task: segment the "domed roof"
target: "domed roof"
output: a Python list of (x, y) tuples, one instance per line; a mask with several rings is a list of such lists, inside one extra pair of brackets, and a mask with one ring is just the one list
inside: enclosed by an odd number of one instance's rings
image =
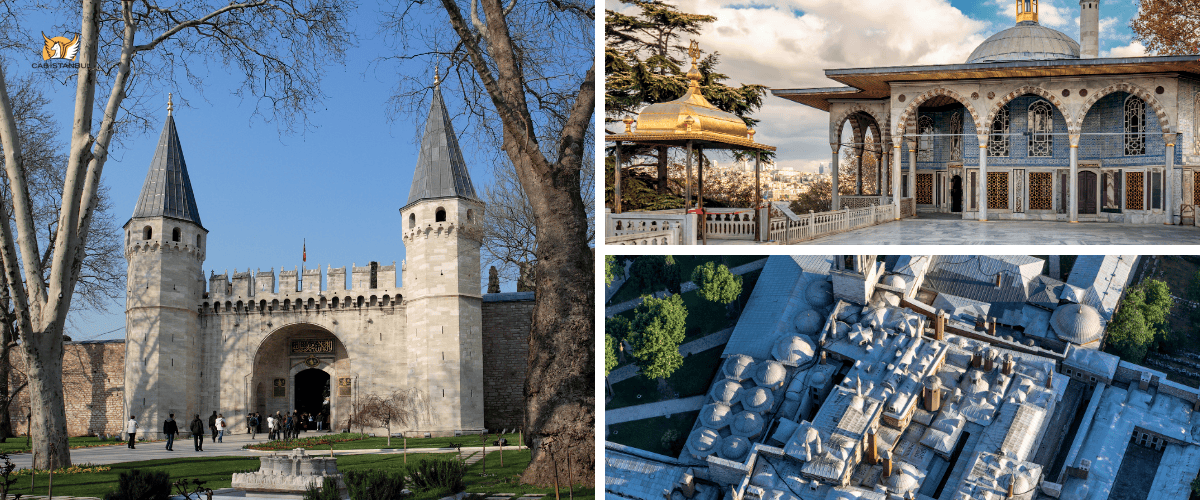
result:
[(751, 411), (744, 411), (734, 416), (730, 426), (730, 430), (733, 435), (754, 438), (760, 434), (764, 426), (764, 419), (758, 414)]
[(742, 403), (746, 410), (756, 412), (765, 412), (771, 409), (774, 401), (774, 397), (770, 390), (764, 387), (755, 387), (748, 392), (742, 399)]
[(723, 440), (719, 456), (726, 459), (740, 462), (747, 454), (750, 447), (750, 443), (746, 438), (739, 436), (731, 436)]
[(809, 337), (795, 336), (780, 338), (776, 343), (772, 351), (773, 357), (780, 361), (791, 363), (802, 366), (813, 360), (816, 352), (816, 348), (815, 344)]
[(891, 274), (886, 276), (883, 281), (884, 284), (898, 288), (905, 289), (907, 286), (906, 280), (900, 275)]
[(700, 414), (700, 420), (703, 426), (715, 430), (719, 430), (729, 424), (731, 417), (731, 410), (729, 406), (721, 403), (711, 403), (704, 406)]
[(967, 64), (993, 62), (1062, 59), (1079, 59), (1080, 53), (1079, 44), (1069, 36), (1056, 30), (1042, 26), (1036, 22), (1024, 21), (1011, 28), (994, 34), (977, 47), (967, 60)]
[(1072, 303), (1062, 306), (1055, 310), (1051, 318), (1051, 323), (1058, 337), (1062, 340), (1078, 344), (1085, 344), (1098, 340), (1102, 330), (1101, 319), (1096, 309), (1089, 305)]
[(773, 390), (782, 385), (787, 375), (786, 369), (780, 362), (773, 360), (769, 360), (760, 364), (754, 375), (754, 380), (759, 386)]
[(833, 304), (832, 286), (831, 282), (824, 279), (817, 279), (810, 284), (806, 290), (806, 297), (809, 304), (815, 307), (823, 307)]
[(713, 385), (711, 390), (710, 395), (714, 401), (731, 406), (739, 400), (742, 390), (741, 385), (734, 381), (728, 380), (724, 380)]
[(703, 460), (717, 450), (722, 440), (721, 436), (714, 430), (705, 428), (699, 428), (691, 433), (686, 446), (689, 452), (698, 460)]
[(812, 335), (818, 332), (824, 321), (821, 314), (812, 309), (808, 309), (797, 314), (794, 319), (794, 325), (798, 333), (805, 335)]
[(741, 381), (750, 378), (753, 373), (748, 370), (753, 363), (752, 358), (743, 354), (729, 356), (724, 364), (723, 368), (723, 372), (726, 378), (737, 381)]

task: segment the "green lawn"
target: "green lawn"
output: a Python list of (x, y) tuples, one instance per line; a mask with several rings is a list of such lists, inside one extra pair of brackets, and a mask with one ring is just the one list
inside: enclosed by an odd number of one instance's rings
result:
[[(695, 422), (699, 415), (699, 411), (692, 411), (673, 415), (669, 417), (657, 417), (609, 425), (609, 430), (613, 432), (607, 439), (613, 442), (639, 449), (672, 457), (678, 457)], [(674, 430), (678, 437), (664, 445), (663, 435), (670, 430)]]
[[(116, 486), (119, 474), (134, 469), (146, 471), (166, 471), (173, 479), (199, 479), (206, 482), (205, 486), (215, 489), (230, 487), (232, 473), (258, 469), (259, 461), (258, 457), (204, 457), (186, 456), (176, 459), (167, 459), (114, 464), (109, 471), (93, 473), (58, 475), (54, 478), (54, 494), (60, 496), (75, 496), (102, 497)], [(468, 492), (497, 493), (544, 493), (551, 497), (554, 493), (553, 488), (538, 488), (519, 484), (519, 475), (529, 463), (530, 450), (504, 450), (504, 468), (500, 467), (499, 451), (489, 452), (486, 461), (486, 475), (484, 475), (485, 460), (469, 467), (465, 480)], [(405, 467), (405, 458), (403, 454), (338, 456), (338, 471), (373, 469), (399, 470)], [(47, 475), (38, 475), (36, 487), (31, 493), (29, 476), (21, 476), (9, 493), (47, 495)], [(443, 459), (453, 454), (410, 454), (407, 458), (409, 463), (421, 460)], [(575, 498), (590, 499), (595, 497), (593, 489), (576, 486)], [(567, 497), (566, 485), (562, 486), (561, 496)]]
[[(124, 444), (124, 441), (115, 440), (111, 440), (102, 441), (93, 436), (83, 436), (79, 437), (69, 437), (69, 443), (71, 448)], [(30, 448), (25, 437), (19, 437), (7, 438), (4, 443), (0, 443), (0, 452), (10, 454), (24, 452), (28, 452)]]
[[(681, 398), (705, 394), (721, 363), (720, 356), (724, 350), (724, 345), (685, 357), (683, 366), (667, 379), (668, 384), (677, 392)], [(613, 397), (605, 406), (606, 410), (655, 402), (661, 399), (656, 380), (639, 375), (612, 385)]]
[[(477, 435), (454, 437), (416, 438), (407, 438), (407, 448), (452, 448), (456, 443), (464, 446), (477, 447), (483, 443)], [(389, 446), (387, 437), (369, 437), (364, 439), (335, 443), (333, 445), (333, 450), (375, 449), (401, 449), (405, 447), (405, 439), (393, 437)], [(503, 435), (511, 446), (515, 446), (520, 440), (520, 435), (513, 433)], [(338, 434), (308, 433), (301, 433), (301, 439), (328, 436), (335, 436)], [(323, 450), (329, 450), (329, 445), (319, 445), (315, 446), (305, 446), (306, 449)], [(488, 434), (486, 442), (490, 446), (497, 438), (495, 434)], [(284, 448), (290, 450), (292, 446)]]

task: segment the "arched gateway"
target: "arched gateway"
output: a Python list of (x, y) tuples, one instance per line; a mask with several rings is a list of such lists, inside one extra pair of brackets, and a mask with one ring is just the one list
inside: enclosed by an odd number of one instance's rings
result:
[[(135, 415), (145, 428), (138, 434), (156, 436), (169, 412), (185, 422), (194, 415), (224, 414), (233, 428), (244, 432), (247, 413), (328, 412), (332, 430), (347, 429), (354, 404), (364, 395), (406, 394), (417, 417), (400, 431), (422, 435), (450, 435), (521, 426), (520, 409), (530, 308), (500, 303), (530, 300), (529, 294), (482, 294), (480, 264), (481, 213), (485, 207), (475, 192), (440, 93), (436, 86), (409, 195), (392, 227), (405, 248), (405, 263), (334, 268), (263, 270), (203, 275), (208, 230), (201, 223), (173, 118), (169, 114), (133, 217), (125, 226), (128, 269), (127, 320), (123, 415)], [(492, 311), (490, 334), (484, 332), (485, 309)]]

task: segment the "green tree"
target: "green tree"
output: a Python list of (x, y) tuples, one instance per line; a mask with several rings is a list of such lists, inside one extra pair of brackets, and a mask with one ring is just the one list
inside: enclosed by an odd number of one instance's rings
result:
[(608, 377), (611, 371), (617, 367), (618, 363), (615, 344), (616, 345), (618, 341), (613, 336), (606, 333), (605, 338), (605, 377)]
[[(717, 17), (683, 12), (670, 3), (658, 0), (633, 0), (626, 3), (639, 9), (633, 16), (606, 9), (605, 18), (605, 110), (607, 123), (618, 122), (627, 116), (635, 115), (645, 105), (675, 100), (684, 95), (688, 88), (686, 46), (681, 38), (686, 35), (698, 35), (704, 26), (715, 21)], [(703, 77), (701, 88), (704, 97), (717, 108), (742, 118), (749, 127), (758, 122), (748, 116), (761, 107), (767, 89), (765, 85), (743, 84), (737, 87), (724, 84), (728, 76), (718, 72), (719, 54), (713, 53), (700, 59), (697, 65)], [(658, 194), (667, 194), (669, 156), (667, 147), (648, 147), (633, 150), (633, 156), (651, 157), (649, 165), (657, 165)]]
[(624, 278), (625, 276), (624, 262), (611, 255), (605, 255), (605, 282), (606, 286), (611, 285), (613, 281)]
[(1109, 325), (1107, 334), (1109, 346), (1122, 358), (1132, 362), (1139, 363), (1144, 359), (1147, 353), (1156, 343), (1167, 339), (1166, 319), (1173, 305), (1173, 300), (1168, 286), (1162, 280), (1148, 279), (1127, 291)]
[(643, 302), (635, 310), (635, 315), (630, 327), (628, 339), (634, 351), (633, 355), (636, 360), (642, 374), (650, 378), (665, 379), (682, 365), (683, 358), (678, 349), (685, 336), (685, 325), (688, 312), (680, 295), (676, 294), (664, 299), (658, 299), (649, 296), (643, 297)]
[(697, 287), (697, 291), (700, 296), (708, 301), (726, 305), (737, 299), (742, 290), (742, 277), (731, 273), (726, 265), (709, 261), (693, 270), (691, 280)]
[(639, 293), (652, 293), (666, 288), (668, 266), (665, 256), (657, 255), (644, 255), (635, 258), (629, 270), (629, 275), (625, 286), (630, 286)]

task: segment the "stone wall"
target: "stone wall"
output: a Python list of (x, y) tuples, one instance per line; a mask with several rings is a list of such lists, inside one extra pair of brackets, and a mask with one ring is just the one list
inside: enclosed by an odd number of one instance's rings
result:
[(482, 314), (483, 319), (484, 385), (484, 408), (485, 426), (490, 432), (523, 427), (524, 411), (523, 387), (526, 379), (527, 367), (528, 338), (531, 327), (531, 319), (534, 305), (532, 292), (484, 294)]
[[(63, 382), (65, 394), (68, 435), (73, 436), (120, 433), (127, 416), (123, 415), (125, 365), (125, 342), (121, 340), (72, 342), (65, 344), (63, 366)], [(15, 434), (26, 435), (29, 406), (29, 389), (22, 390), (10, 412)], [(15, 352), (11, 359), (15, 369), (10, 379), (13, 385), (23, 382), (24, 359)]]

